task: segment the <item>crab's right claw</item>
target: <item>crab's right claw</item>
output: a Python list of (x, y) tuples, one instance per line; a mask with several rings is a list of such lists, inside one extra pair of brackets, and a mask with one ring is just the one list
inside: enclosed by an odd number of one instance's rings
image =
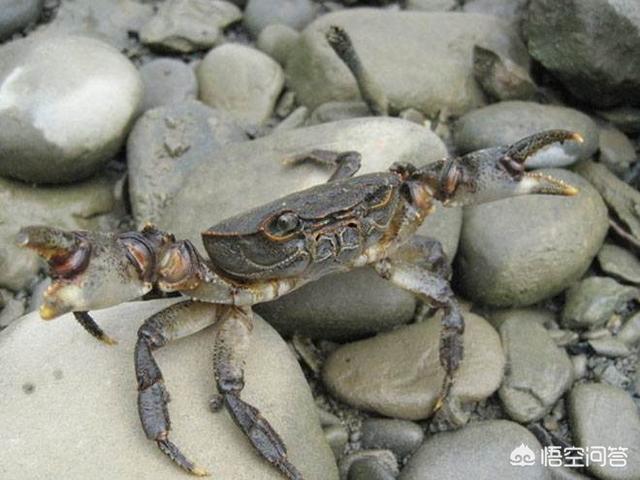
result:
[(121, 234), (75, 231), (67, 231), (45, 226), (29, 226), (21, 229), (16, 237), (17, 245), (34, 251), (48, 263), (52, 283), (44, 294), (44, 301), (40, 309), (40, 314), (43, 319), (50, 320), (70, 311), (81, 312), (108, 307), (140, 297), (151, 290), (156, 260), (156, 250), (161, 237), (157, 230), (146, 229), (138, 233)]

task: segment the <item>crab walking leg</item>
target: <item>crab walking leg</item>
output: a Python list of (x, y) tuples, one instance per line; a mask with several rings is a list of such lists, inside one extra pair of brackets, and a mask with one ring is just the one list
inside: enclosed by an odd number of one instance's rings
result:
[(353, 177), (357, 173), (361, 166), (361, 154), (355, 151), (348, 151), (342, 152), (330, 150), (318, 149), (314, 149), (309, 152), (298, 155), (287, 163), (295, 164), (307, 161), (313, 161), (322, 164), (334, 166), (335, 170), (327, 181), (330, 182), (340, 179)]
[[(447, 278), (450, 271), (449, 267), (439, 242), (422, 237), (416, 236), (398, 250), (393, 257), (384, 259), (375, 264), (376, 271), (384, 278), (389, 280), (398, 286), (413, 293), (424, 302), (443, 310), (442, 327), (440, 336), (439, 359), (445, 371), (445, 375), (440, 395), (436, 404), (436, 410), (441, 407), (448, 394), (453, 383), (454, 376), (463, 358), (463, 344), (464, 320)], [(417, 264), (414, 260), (418, 258), (423, 258)]]
[(191, 301), (185, 301), (171, 306), (147, 319), (139, 329), (137, 343), (135, 349), (135, 368), (138, 385), (138, 409), (143, 429), (148, 438), (156, 442), (161, 451), (167, 455), (173, 462), (188, 472), (198, 476), (208, 475), (208, 471), (194, 465), (168, 438), (170, 427), (170, 420), (167, 405), (169, 397), (161, 372), (151, 352), (165, 345), (170, 341), (190, 335), (216, 322), (220, 317), (225, 307), (213, 304)]
[(73, 311), (74, 316), (78, 322), (87, 332), (100, 341), (108, 345), (116, 345), (118, 342), (106, 334), (90, 315), (87, 311)]
[(259, 454), (277, 468), (290, 480), (303, 480), (303, 476), (288, 459), (286, 447), (283, 441), (266, 419), (262, 416), (259, 410), (241, 399), (240, 394), (244, 387), (244, 361), (246, 353), (249, 347), (250, 335), (252, 328), (252, 311), (248, 308), (228, 307), (227, 315), (222, 320), (217, 334), (214, 353), (214, 370), (219, 396), (214, 398), (211, 405), (213, 411), (218, 410), (224, 405), (236, 423), (240, 427)]

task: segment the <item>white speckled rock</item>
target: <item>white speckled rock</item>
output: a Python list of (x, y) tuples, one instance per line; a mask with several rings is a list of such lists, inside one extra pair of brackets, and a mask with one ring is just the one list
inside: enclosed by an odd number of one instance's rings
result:
[(0, 47), (0, 174), (35, 183), (57, 183), (74, 181), (91, 175), (119, 150), (142, 100), (143, 88), (138, 71), (128, 59), (111, 46), (98, 40), (77, 36), (35, 36)]
[(224, 109), (233, 115), (239, 122), (250, 125), (262, 123), (269, 118), (273, 111), (277, 99), (284, 85), (284, 74), (279, 64), (268, 56), (260, 51), (250, 47), (238, 44), (225, 44), (210, 51), (198, 66), (197, 73), (200, 89), (200, 99), (205, 103), (215, 108)]
[[(109, 348), (91, 337), (68, 315), (49, 323), (43, 322), (34, 313), (20, 319), (0, 334), (0, 421), (3, 431), (0, 437), (0, 478), (41, 480), (54, 478), (72, 480), (153, 478), (157, 480), (183, 480), (190, 477), (171, 463), (144, 434), (139, 422), (136, 404), (137, 392), (133, 366), (133, 351), (137, 329), (142, 320), (174, 301), (161, 300), (126, 304), (95, 313), (96, 320), (121, 343)], [(213, 327), (166, 346), (156, 354), (172, 399), (169, 408), (173, 420), (171, 437), (192, 459), (212, 473), (212, 478), (242, 480), (282, 480), (281, 474), (256, 454), (248, 441), (225, 412), (211, 413), (207, 403), (216, 389), (212, 369)], [(291, 460), (309, 480), (338, 480), (335, 460), (321, 430), (314, 402), (300, 367), (284, 342), (262, 319), (256, 318), (246, 368), (245, 399), (260, 408), (286, 442)]]

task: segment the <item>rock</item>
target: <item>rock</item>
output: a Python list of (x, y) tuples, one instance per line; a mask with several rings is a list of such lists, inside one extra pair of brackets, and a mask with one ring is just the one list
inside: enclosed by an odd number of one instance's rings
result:
[[(591, 462), (587, 468), (590, 473), (603, 480), (632, 480), (640, 477), (640, 417), (633, 401), (625, 391), (608, 385), (591, 383), (575, 385), (569, 396), (569, 417), (573, 436), (576, 446), (584, 448), (604, 447), (608, 449), (604, 456), (606, 461), (604, 466), (599, 462)], [(618, 466), (613, 466), (609, 448), (618, 449), (621, 447), (626, 448), (626, 466), (621, 467), (620, 453), (618, 453)]]
[(174, 103), (184, 102), (185, 100), (195, 99), (198, 93), (198, 86), (195, 74), (192, 68), (181, 61), (168, 58), (160, 58), (143, 65), (140, 69), (140, 73), (144, 86), (144, 96), (141, 110), (145, 111), (157, 107)]
[(640, 313), (636, 313), (636, 314), (626, 320), (618, 334), (616, 338), (617, 338), (626, 344), (627, 346), (632, 347), (636, 345), (640, 340)]
[(424, 438), (424, 434), (422, 429), (418, 424), (409, 421), (392, 419), (380, 419), (370, 418), (363, 421), (362, 428), (362, 446), (366, 449), (390, 449), (398, 458), (402, 459), (410, 455), (421, 445)]
[(587, 374), (587, 356), (584, 354), (579, 354), (570, 357), (573, 365), (574, 373), (574, 379), (577, 380), (584, 378)]
[(613, 363), (607, 362), (602, 364), (597, 365), (593, 370), (595, 378), (598, 382), (608, 384), (615, 387), (623, 389), (628, 388), (631, 382), (631, 379), (623, 374)]
[(537, 87), (529, 75), (528, 71), (507, 58), (502, 57), (491, 50), (475, 45), (473, 52), (473, 67), (474, 77), (486, 95), (493, 99), (500, 101), (513, 100), (531, 100), (537, 92)]
[(636, 284), (640, 284), (640, 262), (635, 255), (626, 249), (610, 243), (605, 243), (598, 254), (598, 260), (603, 271), (624, 281)]
[(533, 168), (546, 167), (560, 167), (572, 164), (578, 160), (591, 157), (598, 149), (598, 130), (595, 123), (586, 115), (576, 110), (564, 107), (537, 104), (533, 102), (510, 101), (495, 104), (476, 110), (465, 115), (456, 122), (454, 130), (454, 141), (457, 149), (461, 153), (502, 145), (511, 144), (529, 135), (551, 129), (564, 129), (577, 132), (585, 139), (582, 144), (572, 141), (567, 141), (562, 144), (555, 144), (542, 150), (527, 160), (526, 165)]
[(454, 276), (462, 290), (470, 300), (496, 306), (527, 306), (560, 293), (584, 274), (602, 243), (608, 229), (607, 211), (598, 193), (582, 178), (570, 172), (558, 169), (547, 172), (579, 188), (581, 193), (574, 197), (557, 197), (538, 195), (516, 197), (473, 207), (465, 207), (459, 253), (456, 259), (457, 272)]
[(179, 173), (189, 170), (193, 162), (208, 157), (223, 146), (233, 142), (241, 142), (247, 140), (247, 136), (228, 114), (211, 108), (195, 100), (191, 100), (147, 111), (137, 122), (129, 137), (127, 148), (130, 193), (133, 213), (138, 223), (155, 222), (162, 226), (159, 213), (181, 187), (184, 179)]
[(327, 102), (317, 107), (312, 113), (308, 121), (308, 125), (313, 125), (354, 118), (359, 118), (371, 116), (371, 112), (368, 106), (363, 101), (352, 101), (350, 102)]
[[(340, 478), (348, 480), (352, 468), (356, 463), (365, 462), (371, 466), (373, 464), (383, 468), (387, 472), (391, 472), (392, 478), (396, 478), (399, 472), (398, 466), (398, 462), (393, 453), (388, 450), (359, 450), (343, 457), (339, 463)], [(363, 468), (364, 471), (371, 474), (368, 468)], [(375, 473), (380, 473), (377, 468)], [(356, 471), (361, 470), (359, 466)], [(360, 477), (364, 479), (368, 477)], [(386, 480), (383, 476), (382, 478)]]
[[(502, 420), (491, 420), (471, 424), (459, 430), (435, 434), (427, 439), (423, 445), (411, 458), (401, 473), (399, 480), (422, 480), (426, 478), (445, 478), (449, 480), (492, 480), (497, 478), (527, 480), (548, 480), (549, 474), (542, 465), (540, 459), (541, 446), (536, 438), (525, 428), (513, 422)], [(532, 457), (526, 456), (522, 460), (533, 460), (534, 463), (525, 467), (510, 465), (511, 453), (522, 444), (527, 450), (523, 449), (525, 454), (531, 453)]]
[(273, 111), (277, 99), (284, 85), (284, 75), (280, 66), (272, 59), (258, 50), (239, 44), (225, 44), (210, 51), (199, 65), (197, 71), (197, 75), (200, 87), (200, 97), (203, 102), (213, 107), (223, 109), (229, 112), (240, 122), (246, 124), (261, 124), (269, 118)]
[(142, 28), (140, 32), (140, 38), (143, 43), (157, 49), (181, 53), (187, 53), (210, 48), (219, 42), (222, 36), (222, 29), (242, 18), (242, 13), (236, 5), (222, 0), (168, 0), (160, 5), (157, 12)]
[(511, 418), (522, 423), (532, 422), (540, 419), (547, 414), (562, 395), (570, 388), (573, 381), (573, 366), (566, 352), (557, 346), (544, 327), (537, 323), (515, 315), (501, 324), (500, 333), (508, 367), (499, 392), (500, 398), (506, 411)]
[(462, 10), (464, 12), (491, 15), (503, 19), (511, 24), (519, 31), (524, 17), (526, 17), (528, 0), (465, 0)]
[[(530, 54), (563, 83), (568, 90), (583, 101), (599, 107), (610, 107), (621, 104), (640, 104), (640, 58), (629, 58), (628, 52), (640, 50), (640, 10), (636, 3), (623, 0), (534, 0), (529, 4), (528, 17), (528, 43)], [(616, 36), (610, 35), (615, 30)]]
[(492, 310), (488, 314), (488, 321), (499, 331), (503, 323), (512, 318), (517, 318), (526, 323), (536, 323), (544, 327), (544, 326), (552, 324), (555, 320), (555, 315), (548, 310), (535, 307), (531, 307), (527, 308), (513, 308)]
[[(185, 473), (170, 463), (145, 436), (139, 422), (136, 406), (136, 388), (132, 362), (137, 328), (145, 318), (174, 301), (136, 302), (97, 312), (95, 316), (120, 343), (117, 347), (107, 348), (89, 336), (68, 315), (45, 325), (36, 314), (29, 314), (0, 334), (0, 417), (4, 432), (0, 441), (0, 461), (5, 478), (103, 478), (105, 461), (109, 463), (109, 476), (116, 478), (143, 478), (151, 472), (157, 478), (183, 480)], [(157, 355), (171, 395), (170, 411), (173, 415), (172, 439), (203, 466), (207, 467), (220, 478), (281, 480), (281, 474), (258, 456), (226, 413), (211, 414), (208, 404), (215, 387), (211, 364), (214, 329), (210, 328), (163, 348)], [(257, 316), (246, 364), (246, 385), (242, 398), (258, 407), (286, 442), (291, 460), (309, 480), (337, 479), (337, 469), (330, 449), (324, 439), (310, 390), (295, 359), (279, 336)], [(15, 462), (11, 458), (26, 458), (32, 451), (40, 451), (37, 461)], [(69, 473), (69, 463), (73, 463), (73, 475)], [(86, 448), (99, 443), (100, 448)]]
[(456, 10), (458, 6), (458, 2), (455, 0), (407, 0), (406, 5), (406, 10), (412, 10), (430, 12), (443, 12)]
[(579, 341), (580, 337), (577, 332), (567, 329), (552, 329), (548, 331), (548, 333), (558, 347), (563, 347), (576, 344)]
[(68, 186), (44, 187), (35, 188), (25, 183), (0, 178), (0, 254), (0, 286), (16, 291), (26, 288), (34, 278), (42, 265), (38, 257), (33, 252), (15, 246), (15, 236), (21, 227), (32, 224), (48, 225), (68, 229), (108, 229), (113, 228), (108, 215), (117, 205), (114, 193), (115, 189), (112, 181), (104, 176)]
[(551, 477), (551, 480), (592, 480), (592, 477), (587, 476), (580, 473), (576, 471), (576, 468), (572, 467), (567, 467), (561, 466), (557, 467), (549, 468), (548, 471)]
[[(169, 159), (158, 169), (154, 155), (158, 147), (152, 149), (142, 135), (138, 144), (145, 161), (139, 162), (129, 155), (132, 206), (137, 221), (141, 223), (150, 219), (163, 228), (174, 232), (178, 238), (189, 238), (202, 251), (200, 232), (224, 219), (282, 196), (326, 181), (332, 169), (309, 162), (294, 166), (284, 164), (283, 160), (314, 149), (357, 150), (363, 154), (362, 173), (385, 171), (393, 162), (402, 160), (420, 164), (437, 160), (446, 155), (446, 149), (440, 140), (429, 130), (406, 121), (388, 118), (366, 118), (332, 123), (277, 133), (253, 141), (230, 144), (216, 151), (208, 151), (203, 140), (201, 149), (192, 144), (177, 164)], [(258, 306), (259, 313), (288, 334), (296, 331), (305, 336), (339, 339), (355, 338), (412, 320), (416, 299), (370, 272), (350, 272), (321, 280), (340, 296), (327, 296), (320, 282), (314, 282), (272, 303)], [(450, 259), (455, 255), (461, 223), (460, 209), (443, 209), (431, 215), (417, 233), (438, 237)], [(163, 134), (153, 144), (162, 146)], [(130, 137), (137, 137), (138, 125)], [(206, 134), (211, 136), (207, 126), (202, 126)], [(349, 292), (356, 288), (360, 297)]]
[(343, 455), (344, 451), (349, 439), (349, 435), (345, 427), (341, 425), (333, 425), (328, 427), (324, 428), (324, 434), (327, 442), (330, 446), (336, 459), (339, 459)]
[(599, 159), (601, 163), (607, 166), (607, 168), (620, 177), (627, 173), (630, 167), (637, 159), (634, 145), (625, 134), (612, 125), (600, 125), (599, 138), (599, 148), (600, 152)]
[(562, 314), (562, 322), (564, 326), (571, 328), (587, 328), (591, 329), (604, 325), (616, 311), (620, 309), (629, 301), (639, 296), (640, 291), (636, 288), (622, 285), (610, 278), (593, 276), (585, 279), (575, 284), (567, 291), (565, 304)]
[[(439, 362), (439, 342), (440, 320), (438, 315), (427, 321), (411, 325), (368, 339), (344, 345), (331, 353), (324, 366), (323, 380), (330, 392), (349, 405), (383, 415), (412, 420), (423, 419), (431, 415), (442, 386), (444, 371)], [(464, 337), (465, 358), (456, 374), (456, 380), (449, 395), (463, 402), (479, 401), (490, 396), (499, 386), (503, 376), (504, 358), (497, 333), (483, 318), (471, 313), (465, 313), (466, 327)]]
[(7, 290), (0, 288), (0, 332), (12, 322), (22, 316), (25, 312), (25, 303), (24, 299), (13, 295), (13, 293)]
[(636, 108), (624, 105), (619, 107), (611, 109), (598, 111), (597, 114), (601, 117), (613, 124), (622, 131), (628, 134), (635, 134), (640, 132), (640, 108)]
[(257, 39), (257, 48), (270, 56), (279, 63), (284, 66), (290, 52), (294, 45), (298, 40), (300, 35), (297, 31), (287, 25), (275, 24), (271, 24), (262, 29)]
[(295, 30), (300, 30), (313, 20), (316, 12), (316, 8), (311, 0), (249, 0), (245, 9), (243, 23), (254, 37), (258, 37), (261, 32), (269, 25), (285, 25)]
[(364, 458), (354, 462), (349, 470), (348, 480), (393, 480), (397, 477), (382, 464), (378, 462), (373, 458)]
[(153, 15), (153, 5), (149, 3), (143, 3), (137, 0), (75, 0), (70, 2), (60, 2), (52, 21), (41, 26), (38, 31), (42, 31), (52, 34), (62, 35), (73, 34), (95, 37), (110, 44), (119, 50), (137, 51), (139, 40), (128, 32), (138, 32), (142, 27)]
[(35, 23), (38, 19), (41, 13), (43, 5), (43, 0), (0, 0), (0, 41), (4, 40), (15, 33), (20, 31), (29, 25)]
[(436, 117), (439, 111), (446, 110), (453, 116), (485, 104), (484, 96), (473, 78), (472, 48), (475, 43), (491, 49), (528, 69), (528, 54), (514, 31), (498, 19), (487, 16), (454, 12), (394, 12), (369, 9), (350, 9), (323, 15), (304, 30), (298, 43), (289, 56), (286, 66), (287, 77), (292, 89), (296, 91), (300, 102), (312, 109), (328, 101), (350, 101), (359, 99), (359, 93), (353, 76), (325, 41), (324, 33), (331, 24), (343, 27), (352, 39), (366, 69), (388, 97), (392, 113), (413, 107), (431, 117)]
[(598, 355), (614, 358), (627, 356), (631, 353), (628, 347), (619, 339), (612, 337), (606, 337), (604, 338), (589, 340), (589, 344)]
[(0, 174), (29, 182), (44, 183), (60, 183), (80, 180), (93, 174), (119, 151), (142, 99), (143, 89), (138, 72), (129, 60), (108, 44), (90, 38), (75, 36), (44, 37), (36, 35), (24, 40), (12, 42), (0, 48)]
[(308, 109), (302, 105), (295, 110), (286, 118), (281, 121), (272, 131), (282, 131), (295, 129), (303, 126), (304, 125), (309, 114)]

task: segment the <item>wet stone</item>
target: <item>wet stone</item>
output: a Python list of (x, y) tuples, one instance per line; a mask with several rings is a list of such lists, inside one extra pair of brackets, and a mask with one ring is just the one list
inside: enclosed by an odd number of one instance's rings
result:
[(390, 450), (395, 454), (397, 458), (402, 459), (411, 454), (420, 446), (424, 438), (424, 434), (422, 429), (418, 424), (408, 421), (392, 419), (378, 419), (370, 418), (363, 421), (362, 428), (362, 446), (366, 449), (386, 449)]
[(124, 141), (142, 99), (143, 89), (137, 70), (129, 60), (114, 48), (104, 42), (80, 36), (54, 36), (33, 35), (25, 39), (0, 46), (0, 174), (25, 181), (39, 183), (64, 183), (87, 178), (98, 170), (118, 152)]
[(360, 97), (353, 75), (327, 44), (324, 34), (329, 25), (342, 26), (351, 38), (364, 66), (388, 98), (391, 112), (399, 112), (407, 108), (414, 108), (432, 118), (445, 109), (455, 116), (485, 104), (484, 94), (473, 78), (472, 48), (477, 43), (510, 59), (519, 65), (528, 68), (529, 57), (524, 46), (513, 29), (497, 18), (482, 15), (448, 12), (385, 11), (378, 9), (356, 8), (322, 15), (307, 27), (287, 60), (286, 71), (290, 87), (295, 90), (301, 103), (313, 109), (328, 101), (355, 101)]
[(168, 58), (159, 58), (144, 65), (140, 69), (140, 73), (144, 86), (144, 95), (142, 106), (143, 111), (153, 108), (174, 103), (177, 103), (196, 98), (198, 94), (198, 86), (195, 74), (192, 68), (188, 65), (181, 61)]
[[(383, 415), (412, 420), (427, 418), (432, 414), (443, 383), (444, 371), (439, 361), (439, 343), (440, 317), (436, 316), (424, 322), (407, 326), (364, 340), (343, 345), (330, 355), (324, 366), (323, 380), (330, 392), (349, 405)], [(466, 311), (464, 315), (466, 323), (464, 338), (465, 357), (458, 372), (450, 394), (464, 403), (483, 400), (497, 390), (502, 379), (505, 361), (497, 332), (481, 317)]]
[(638, 297), (640, 291), (636, 288), (623, 285), (610, 278), (593, 276), (585, 279), (575, 284), (567, 291), (565, 304), (562, 314), (562, 324), (570, 328), (593, 328), (604, 325), (614, 313), (631, 300)]
[(587, 383), (574, 386), (569, 396), (569, 416), (572, 432), (576, 446), (584, 448), (596, 446), (616, 448), (622, 447), (628, 448), (625, 467), (612, 466), (610, 460), (604, 466), (593, 461), (588, 468), (590, 473), (603, 480), (632, 480), (640, 477), (640, 416), (637, 408), (630, 396), (623, 390), (608, 385), (592, 383)]
[(557, 346), (544, 327), (537, 323), (514, 315), (500, 326), (500, 333), (508, 367), (502, 384), (499, 391), (500, 398), (509, 416), (518, 422), (526, 423), (538, 420), (548, 413), (557, 401), (571, 385), (573, 381), (573, 370), (571, 362), (566, 352)]
[(210, 48), (222, 39), (222, 29), (242, 18), (242, 13), (238, 7), (226, 1), (218, 0), (168, 0), (160, 4), (156, 14), (140, 29), (140, 38), (143, 43), (157, 49), (181, 53), (187, 53)]
[(461, 117), (454, 125), (454, 141), (461, 154), (476, 150), (495, 146), (511, 144), (529, 135), (551, 129), (564, 129), (579, 133), (585, 139), (582, 144), (572, 141), (554, 144), (538, 152), (527, 160), (526, 164), (529, 168), (552, 167), (563, 167), (592, 156), (598, 148), (599, 131), (592, 119), (580, 111), (564, 107), (520, 101), (506, 101), (475, 110)]
[[(3, 431), (0, 441), (0, 461), (4, 478), (18, 479), (63, 478), (104, 478), (106, 461), (110, 477), (122, 479), (154, 477), (166, 480), (184, 480), (186, 474), (170, 462), (145, 435), (140, 426), (136, 404), (137, 391), (133, 367), (133, 353), (137, 330), (144, 319), (175, 301), (155, 300), (129, 303), (93, 313), (97, 322), (119, 341), (118, 347), (108, 348), (88, 335), (69, 314), (46, 324), (34, 313), (20, 319), (0, 334), (0, 421)], [(171, 396), (169, 408), (173, 420), (171, 438), (192, 458), (219, 478), (239, 480), (282, 480), (282, 474), (257, 454), (229, 416), (224, 412), (213, 414), (209, 409), (209, 400), (216, 389), (212, 371), (212, 346), (216, 333), (215, 326), (168, 345), (156, 354)], [(246, 363), (246, 386), (242, 393), (243, 399), (258, 407), (287, 444), (290, 459), (308, 480), (338, 480), (338, 473), (334, 458), (320, 427), (314, 401), (303, 373), (284, 341), (265, 321), (256, 316)], [(28, 463), (15, 462), (15, 458), (32, 458)], [(74, 473), (69, 473), (70, 462)]]
[(578, 175), (565, 170), (554, 169), (543, 171), (577, 187), (581, 191), (578, 195), (571, 197), (536, 195), (516, 197), (472, 207), (465, 208), (459, 253), (456, 259), (456, 271), (454, 278), (464, 294), (473, 301), (495, 306), (527, 306), (560, 293), (581, 277), (588, 268), (601, 246), (609, 227), (607, 210), (600, 196), (593, 187)]
[[(548, 474), (540, 460), (541, 445), (535, 437), (524, 427), (516, 423), (504, 420), (493, 420), (474, 423), (455, 431), (438, 433), (429, 437), (420, 448), (410, 459), (399, 476), (399, 480), (422, 480), (427, 478), (457, 480), (465, 480), (469, 479), (480, 480), (509, 479), (530, 480), (548, 480)], [(523, 454), (535, 456), (533, 464), (526, 467), (510, 465), (511, 453), (522, 444)]]
[(628, 250), (613, 244), (605, 243), (597, 255), (600, 266), (604, 272), (624, 281), (636, 284), (640, 284), (640, 262), (636, 256)]
[(42, 8), (44, 0), (0, 0), (0, 41), (10, 37), (13, 34), (20, 31), (29, 25), (35, 23), (39, 18)]
[(284, 74), (279, 64), (268, 56), (256, 49), (238, 44), (225, 44), (210, 51), (197, 68), (197, 75), (200, 88), (200, 99), (209, 106), (222, 109), (230, 113), (243, 125), (258, 125), (264, 122), (271, 116), (277, 99), (284, 85)]

